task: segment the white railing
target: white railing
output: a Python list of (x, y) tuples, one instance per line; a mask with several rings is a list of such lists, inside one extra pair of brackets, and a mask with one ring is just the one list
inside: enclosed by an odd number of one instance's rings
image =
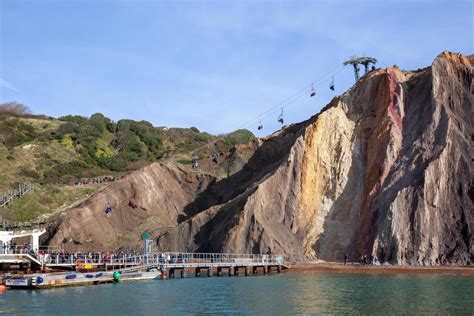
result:
[(279, 255), (263, 254), (241, 254), (219, 253), (187, 253), (173, 252), (151, 253), (147, 255), (126, 254), (82, 253), (71, 254), (56, 252), (50, 252), (48, 253), (40, 251), (38, 257), (40, 261), (47, 265), (75, 265), (82, 264), (103, 265), (113, 267), (120, 267), (139, 265), (155, 265), (185, 267), (202, 266), (219, 266), (274, 265), (283, 265), (283, 257)]
[(15, 197), (20, 197), (34, 188), (33, 184), (29, 183), (22, 183), (24, 184), (19, 184), (18, 187), (8, 192), (7, 192), (0, 196), (0, 207), (3, 207), (10, 203)]

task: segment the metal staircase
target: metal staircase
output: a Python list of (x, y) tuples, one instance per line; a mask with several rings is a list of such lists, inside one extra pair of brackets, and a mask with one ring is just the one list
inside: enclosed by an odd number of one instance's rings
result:
[(21, 183), (23, 184), (19, 184), (17, 188), (8, 192), (7, 192), (0, 196), (0, 207), (3, 207), (9, 204), (16, 197), (20, 197), (27, 193), (28, 192), (34, 189), (34, 185), (30, 183)]

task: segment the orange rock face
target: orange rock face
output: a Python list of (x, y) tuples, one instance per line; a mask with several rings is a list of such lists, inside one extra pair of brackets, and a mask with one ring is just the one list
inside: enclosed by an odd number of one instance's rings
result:
[[(431, 67), (412, 72), (391, 68), (372, 71), (344, 94), (336, 98), (319, 114), (304, 122), (289, 126), (271, 136), (236, 149), (225, 157), (238, 156), (239, 165), (229, 178), (218, 179), (205, 173), (176, 166), (171, 163), (155, 163), (113, 184), (80, 206), (60, 216), (49, 237), (49, 243), (75, 250), (114, 250), (140, 247), (139, 235), (146, 230), (156, 239), (156, 249), (174, 251), (279, 253), (294, 259), (342, 260), (346, 252), (352, 261), (367, 253), (392, 263), (422, 265), (465, 264), (474, 262), (474, 152), (473, 57), (444, 52), (436, 58)], [(104, 211), (108, 201), (114, 209), (111, 217), (105, 217)], [(133, 209), (127, 204), (132, 193), (138, 207)], [(239, 150), (246, 151), (239, 156)]]

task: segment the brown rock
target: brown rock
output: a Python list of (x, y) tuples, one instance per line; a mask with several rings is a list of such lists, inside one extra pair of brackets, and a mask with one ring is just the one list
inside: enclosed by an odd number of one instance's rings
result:
[[(233, 152), (223, 155), (224, 159), (239, 158), (230, 178), (219, 179), (199, 171), (179, 168), (171, 163), (155, 163), (113, 184), (78, 207), (61, 216), (55, 230), (51, 232), (50, 245), (66, 246), (72, 250), (87, 249), (115, 250), (141, 247), (139, 237), (143, 231), (151, 232), (160, 250), (215, 252), (278, 253), (297, 259), (343, 260), (345, 252), (352, 261), (365, 254), (371, 254), (394, 263), (418, 265), (465, 264), (474, 262), (474, 209), (473, 144), (474, 140), (473, 81), (474, 57), (445, 52), (435, 59), (431, 67), (413, 72), (402, 71), (397, 68), (379, 69), (371, 72), (340, 97), (336, 97), (321, 113), (304, 122), (287, 127), (266, 138), (236, 148)], [(103, 215), (108, 201), (115, 208), (110, 218)], [(130, 197), (134, 197), (137, 208), (128, 206)], [(204, 167), (213, 165), (204, 161)]]

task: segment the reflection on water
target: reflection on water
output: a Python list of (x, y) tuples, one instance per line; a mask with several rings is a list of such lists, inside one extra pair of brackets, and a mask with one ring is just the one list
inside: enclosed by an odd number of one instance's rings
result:
[(358, 314), (415, 313), (444, 314), (449, 313), (474, 314), (474, 277), (464, 276), (390, 275), (360, 275), (307, 272), (275, 274), (268, 276), (195, 278), (132, 282), (110, 285), (29, 291), (11, 290), (0, 294), (0, 312), (20, 314), (137, 314), (238, 313), (276, 314), (353, 313)]

